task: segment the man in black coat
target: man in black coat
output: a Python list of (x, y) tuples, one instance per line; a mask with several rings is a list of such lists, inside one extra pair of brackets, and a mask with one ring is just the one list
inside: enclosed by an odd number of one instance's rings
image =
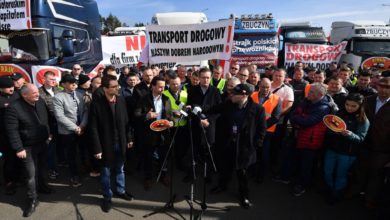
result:
[(25, 84), (20, 90), (22, 98), (19, 99), (12, 103), (5, 111), (5, 125), (10, 145), (16, 152), (17, 157), (22, 160), (27, 176), (27, 187), (28, 203), (23, 213), (24, 218), (30, 216), (35, 210), (39, 203), (37, 197), (36, 187), (38, 186), (38, 191), (42, 193), (50, 194), (52, 191), (47, 185), (45, 178), (46, 172), (45, 168), (47, 161), (47, 142), (50, 141), (50, 135), (48, 111), (44, 101), (39, 98), (39, 92), (37, 87), (32, 84)]
[(218, 186), (211, 190), (212, 193), (219, 193), (226, 190), (233, 170), (236, 170), (239, 188), (240, 202), (243, 208), (249, 208), (251, 205), (248, 198), (249, 194), (247, 173), (248, 167), (256, 162), (256, 150), (262, 145), (266, 130), (266, 126), (265, 113), (264, 109), (261, 105), (254, 103), (250, 97), (251, 89), (245, 84), (238, 84), (233, 90), (231, 99), (211, 109), (205, 114), (214, 113), (220, 113), (220, 121), (219, 128), (224, 135), (220, 145), (224, 147), (222, 153), (218, 155), (222, 163), (219, 167), (219, 177)]
[(3, 154), (4, 161), (3, 168), (3, 175), (5, 184), (5, 193), (8, 195), (12, 195), (16, 193), (16, 187), (15, 182), (19, 174), (19, 160), (17, 159), (15, 151), (9, 146), (8, 139), (6, 135), (6, 131), (4, 121), (4, 114), (6, 109), (10, 104), (12, 102), (20, 97), (18, 93), (14, 89), (14, 85), (12, 79), (8, 76), (2, 76), (0, 79), (0, 150)]
[[(140, 98), (134, 113), (137, 122), (140, 126), (138, 132), (143, 135), (142, 147), (141, 151), (143, 159), (144, 171), (144, 189), (148, 190), (152, 187), (153, 169), (153, 155), (155, 151), (157, 151), (159, 163), (161, 166), (166, 154), (168, 144), (170, 143), (169, 136), (169, 131), (165, 130), (160, 132), (152, 131), (150, 128), (150, 124), (159, 119), (166, 119), (166, 107), (169, 102), (168, 98), (163, 93), (165, 85), (164, 79), (160, 77), (154, 77), (151, 83), (151, 92)], [(166, 175), (163, 175), (162, 182), (165, 185), (170, 185), (169, 181)], [(171, 122), (169, 126), (173, 127), (173, 122)]]
[[(221, 103), (221, 96), (219, 90), (215, 87), (210, 85), (211, 75), (211, 71), (207, 68), (202, 68), (199, 72), (199, 77), (200, 81), (199, 85), (191, 87), (188, 92), (188, 96), (187, 105), (194, 107), (199, 106), (203, 111), (207, 111), (216, 105)], [(207, 120), (192, 115), (192, 127), (194, 152), (195, 160), (199, 160), (201, 158), (206, 159), (204, 150), (207, 147), (205, 138), (202, 132), (202, 125), (205, 130), (208, 143), (212, 146), (215, 141), (215, 137), (216, 121), (219, 115), (215, 114), (210, 114)]]
[(89, 129), (92, 142), (94, 158), (101, 160), (102, 167), (101, 172), (101, 180), (103, 196), (102, 210), (105, 212), (109, 212), (111, 208), (111, 199), (113, 194), (111, 190), (110, 177), (110, 169), (114, 167), (116, 174), (116, 194), (120, 197), (126, 200), (132, 200), (133, 196), (125, 190), (125, 181), (124, 166), (126, 149), (133, 146), (131, 131), (129, 127), (129, 122), (126, 105), (126, 102), (123, 97), (119, 96), (119, 85), (115, 76), (107, 75), (102, 78), (102, 87), (106, 96), (92, 101), (90, 108)]

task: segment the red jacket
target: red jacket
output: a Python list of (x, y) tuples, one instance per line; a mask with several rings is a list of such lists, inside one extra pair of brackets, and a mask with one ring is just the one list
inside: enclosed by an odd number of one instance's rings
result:
[(311, 149), (315, 150), (321, 148), (324, 141), (326, 131), (326, 127), (322, 120), (324, 116), (330, 113), (329, 99), (326, 96), (317, 103), (312, 103), (305, 98), (292, 114), (290, 120), (294, 127), (298, 128), (297, 139), (297, 148)]

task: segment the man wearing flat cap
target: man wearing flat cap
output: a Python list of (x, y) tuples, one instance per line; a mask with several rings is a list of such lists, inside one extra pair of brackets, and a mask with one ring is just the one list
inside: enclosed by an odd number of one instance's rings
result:
[(19, 174), (17, 167), (17, 161), (16, 152), (10, 147), (7, 136), (5, 135), (6, 131), (4, 121), (4, 114), (5, 110), (11, 102), (20, 98), (19, 93), (15, 93), (13, 81), (9, 76), (2, 76), (0, 79), (0, 150), (3, 154), (4, 161), (3, 170), (3, 176), (5, 183), (5, 193), (8, 195), (12, 195), (16, 193), (16, 187), (15, 182)]
[(242, 207), (246, 209), (250, 207), (248, 183), (247, 173), (248, 167), (256, 162), (256, 149), (261, 147), (265, 135), (266, 127), (265, 113), (264, 109), (261, 105), (254, 103), (250, 96), (253, 91), (247, 84), (239, 84), (231, 90), (232, 95), (231, 99), (221, 104), (214, 107), (206, 112), (206, 115), (220, 113), (220, 121), (219, 128), (223, 134), (226, 134), (222, 140), (219, 140), (219, 146), (224, 146), (223, 152), (217, 155), (218, 159), (221, 163), (219, 167), (219, 176), (218, 185), (210, 191), (213, 193), (219, 193), (227, 190), (227, 184), (231, 178), (232, 172), (234, 169), (237, 175), (239, 192), (239, 201)]
[[(79, 178), (79, 174), (76, 154), (79, 143), (79, 137), (84, 133), (87, 123), (87, 118), (88, 114), (83, 95), (79, 92), (75, 91), (77, 87), (77, 80), (73, 75), (67, 74), (62, 77), (60, 83), (64, 90), (56, 94), (53, 99), (54, 114), (57, 121), (58, 129), (58, 141), (60, 144), (60, 150), (64, 150), (67, 156), (71, 177), (70, 182), (73, 187), (80, 187), (81, 183)], [(58, 159), (62, 160), (65, 158), (60, 158)]]
[(19, 91), (24, 84), (26, 83), (25, 79), (22, 74), (21, 74), (17, 72), (14, 73), (10, 76), (13, 81), (14, 86), (15, 90), (15, 91)]

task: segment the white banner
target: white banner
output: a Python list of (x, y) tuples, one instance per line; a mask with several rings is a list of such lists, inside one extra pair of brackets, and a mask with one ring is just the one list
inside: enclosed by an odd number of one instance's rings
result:
[(234, 28), (234, 20), (228, 20), (198, 24), (184, 25), (150, 25), (146, 27), (146, 31), (149, 45), (149, 60), (150, 64), (168, 62), (180, 62), (197, 61), (214, 59), (229, 60), (231, 56), (231, 52), (233, 40)]
[(310, 67), (314, 67), (319, 69), (324, 70), (329, 66), (331, 62), (338, 62), (348, 42), (344, 41), (336, 45), (329, 45), (307, 44), (300, 44), (302, 43), (297, 44), (285, 43), (285, 66), (288, 67), (292, 66), (299, 61), (310, 66)]
[(8, 30), (13, 30), (30, 29), (31, 27), (31, 7), (30, 0), (4, 0), (0, 1), (0, 29), (1, 31)]
[(146, 39), (145, 35), (128, 35), (124, 36), (102, 36), (102, 40), (103, 60), (101, 63), (107, 65), (116, 65), (137, 64), (140, 58), (141, 51), (145, 47), (145, 43)]

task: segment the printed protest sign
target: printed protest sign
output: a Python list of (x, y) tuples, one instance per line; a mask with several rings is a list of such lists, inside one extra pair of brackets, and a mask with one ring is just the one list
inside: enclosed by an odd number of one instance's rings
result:
[(286, 68), (292, 66), (299, 61), (311, 67), (314, 67), (321, 70), (325, 70), (329, 66), (331, 62), (338, 62), (348, 42), (344, 41), (336, 45), (329, 45), (307, 44), (296, 44), (286, 43), (285, 46), (286, 47), (285, 52), (285, 64)]
[(3, 0), (1, 1), (0, 2), (0, 29), (1, 31), (8, 30), (13, 30), (30, 29), (31, 27), (31, 19), (30, 4), (30, 0)]
[(262, 66), (269, 64), (274, 64), (275, 66), (277, 62), (278, 52), (278, 48), (279, 42), (277, 36), (270, 36), (262, 35), (264, 36), (243, 34), (244, 35), (238, 35), (234, 40), (234, 46), (232, 52), (232, 61), (236, 62), (237, 64), (242, 65), (254, 64)]
[(234, 20), (228, 20), (198, 24), (184, 25), (150, 25), (146, 27), (149, 49), (149, 63), (178, 62), (198, 61), (205, 60), (216, 59), (229, 60), (231, 56), (234, 26)]
[(137, 64), (140, 58), (141, 51), (145, 46), (146, 39), (145, 35), (127, 35), (125, 36), (118, 36), (102, 37), (103, 64), (116, 65)]

